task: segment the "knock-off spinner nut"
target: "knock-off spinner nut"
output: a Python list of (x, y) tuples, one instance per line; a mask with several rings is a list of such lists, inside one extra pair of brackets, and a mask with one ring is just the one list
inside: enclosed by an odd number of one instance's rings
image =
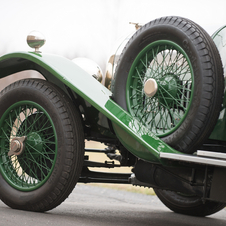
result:
[(17, 140), (12, 140), (10, 146), (10, 150), (13, 152), (19, 152), (19, 151), (21, 147), (21, 145), (19, 141)]
[(144, 87), (144, 91), (146, 95), (146, 96), (151, 97), (153, 97), (156, 93), (158, 89), (158, 85), (156, 81), (155, 80), (155, 79), (150, 78), (145, 82)]
[(21, 136), (23, 137), (15, 137), (15, 138), (11, 140), (10, 147), (10, 151), (8, 152), (8, 156), (17, 155), (23, 154), (22, 153), (24, 149), (24, 141), (25, 141), (27, 137), (25, 136)]

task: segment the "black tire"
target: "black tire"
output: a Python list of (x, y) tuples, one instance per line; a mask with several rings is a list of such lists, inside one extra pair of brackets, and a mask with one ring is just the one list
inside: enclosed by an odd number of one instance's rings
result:
[(163, 204), (167, 206), (168, 208), (177, 213), (188, 215), (197, 216), (202, 216), (202, 217), (213, 214), (221, 210), (225, 207), (225, 204), (211, 201), (205, 201), (205, 203), (204, 204), (200, 197), (195, 196), (183, 195), (176, 192), (163, 190), (159, 189), (154, 189), (156, 194)]
[[(215, 125), (219, 115), (223, 98), (224, 83), (222, 65), (220, 57), (215, 45), (209, 35), (199, 26), (190, 20), (178, 17), (163, 17), (150, 22), (139, 29), (128, 42), (123, 51), (120, 57), (112, 84), (113, 99), (124, 109), (139, 120), (154, 133), (158, 136), (165, 142), (177, 150), (186, 153), (193, 153), (209, 136)], [(144, 85), (148, 78), (155, 78), (158, 84), (158, 91), (153, 97), (147, 97), (144, 92)], [(164, 87), (163, 83), (169, 78), (175, 83), (175, 89), (172, 93), (169, 88)], [(182, 64), (186, 65), (187, 75), (183, 76), (184, 70)], [(168, 60), (165, 56), (171, 51)], [(171, 57), (175, 60), (170, 63)], [(184, 59), (182, 63), (178, 60)], [(182, 68), (178, 69), (177, 64)], [(160, 56), (163, 58), (161, 62)]]
[[(74, 188), (79, 178), (82, 169), (84, 156), (84, 140), (83, 127), (80, 114), (66, 94), (56, 86), (44, 80), (34, 79), (27, 79), (18, 81), (10, 85), (3, 90), (0, 95), (0, 129), (0, 145), (1, 149), (0, 164), (0, 198), (4, 203), (12, 208), (31, 211), (36, 211), (43, 212), (54, 208), (64, 201)], [(10, 147), (13, 138), (17, 139), (23, 136), (27, 137), (24, 143), (24, 149), (19, 156), (15, 152), (10, 156), (8, 156), (9, 149), (15, 150)]]

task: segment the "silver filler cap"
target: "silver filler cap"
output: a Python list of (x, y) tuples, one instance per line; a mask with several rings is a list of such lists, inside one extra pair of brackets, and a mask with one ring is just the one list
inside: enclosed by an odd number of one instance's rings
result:
[(35, 52), (40, 53), (39, 48), (43, 46), (44, 45), (46, 41), (44, 35), (37, 31), (32, 31), (27, 37), (27, 42), (30, 47), (35, 49)]

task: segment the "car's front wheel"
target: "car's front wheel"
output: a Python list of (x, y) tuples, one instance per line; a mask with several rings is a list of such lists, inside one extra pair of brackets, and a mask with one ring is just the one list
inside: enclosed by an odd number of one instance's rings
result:
[(2, 201), (12, 208), (34, 211), (46, 211), (55, 207), (65, 200), (73, 189), (79, 177), (83, 164), (84, 148), (83, 127), (81, 122), (81, 118), (76, 108), (72, 104), (69, 98), (56, 86), (44, 80), (37, 80), (29, 79), (16, 82), (10, 85), (3, 90), (0, 95), (0, 146), (1, 150), (0, 157), (0, 197)]

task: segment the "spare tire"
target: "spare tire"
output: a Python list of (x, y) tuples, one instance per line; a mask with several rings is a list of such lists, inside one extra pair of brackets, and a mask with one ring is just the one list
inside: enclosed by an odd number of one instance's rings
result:
[(223, 98), (224, 80), (221, 59), (214, 43), (205, 30), (193, 22), (187, 19), (179, 17), (163, 17), (148, 23), (139, 29), (128, 42), (123, 51), (120, 57), (112, 85), (113, 99), (124, 109), (141, 122), (165, 142), (177, 150), (186, 153), (193, 153), (203, 142), (210, 134), (214, 127), (219, 115)]

